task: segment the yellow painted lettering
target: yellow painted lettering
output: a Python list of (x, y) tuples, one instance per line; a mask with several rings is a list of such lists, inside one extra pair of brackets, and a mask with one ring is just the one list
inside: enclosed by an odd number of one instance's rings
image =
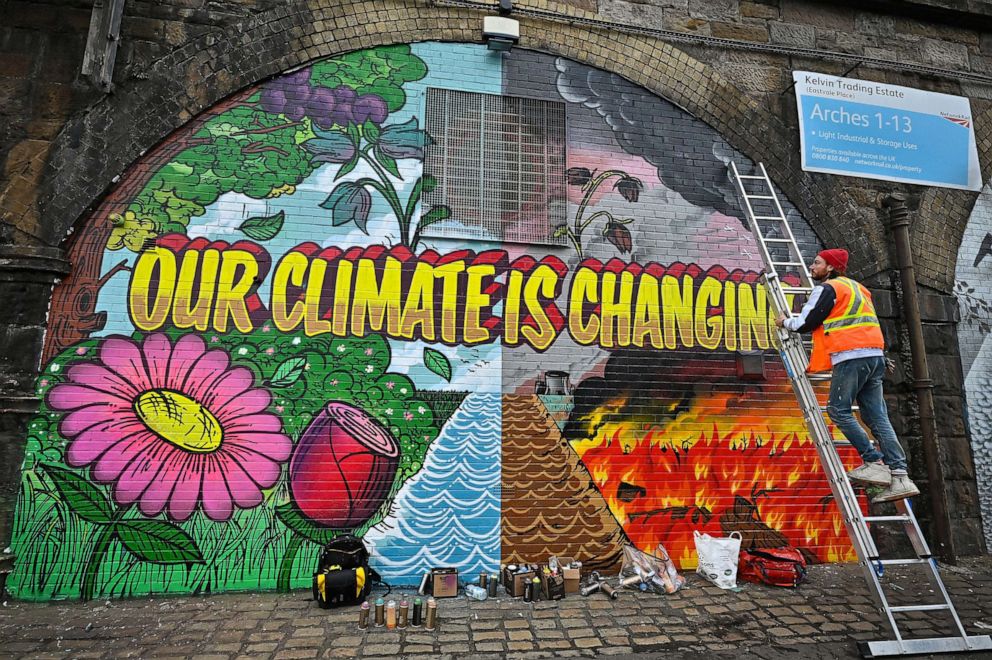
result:
[(214, 328), (219, 332), (226, 332), (229, 318), (232, 322), (240, 332), (250, 332), (253, 328), (245, 300), (259, 272), (258, 264), (253, 254), (243, 250), (227, 250), (222, 253), (220, 274), (217, 289), (217, 301), (214, 316)]
[[(220, 251), (213, 249), (208, 249), (201, 253), (193, 250), (187, 251), (183, 254), (173, 305), (173, 322), (177, 328), (194, 328), (202, 332), (208, 330), (220, 260)], [(197, 299), (193, 303), (194, 291)]]
[(595, 342), (599, 333), (600, 325), (600, 320), (596, 314), (591, 314), (587, 322), (585, 319), (584, 310), (586, 303), (597, 303), (599, 299), (598, 290), (598, 278), (595, 272), (588, 268), (583, 267), (576, 272), (571, 285), (569, 301), (569, 327), (574, 340), (581, 345), (588, 345)]
[(355, 282), (355, 292), (352, 308), (352, 334), (359, 337), (366, 335), (366, 318), (371, 331), (382, 331), (385, 322), (387, 334), (394, 335), (398, 332), (400, 312), (402, 264), (394, 257), (388, 256), (385, 261), (382, 271), (381, 282), (377, 277), (376, 263), (370, 259), (361, 259), (358, 264)]
[(660, 311), (660, 293), (659, 282), (657, 278), (644, 272), (639, 279), (635, 306), (632, 345), (639, 347), (650, 346), (657, 349), (665, 348), (662, 332), (662, 323)]
[(676, 333), (677, 326), (679, 338), (683, 346), (692, 348), (695, 344), (693, 329), (693, 305), (694, 283), (692, 278), (688, 275), (683, 275), (681, 291), (679, 287), (679, 280), (673, 276), (665, 275), (662, 280), (663, 322), (664, 329), (665, 347), (669, 349), (677, 348)]
[[(168, 317), (176, 284), (177, 270), (176, 256), (173, 252), (162, 247), (155, 247), (141, 253), (133, 269), (129, 290), (129, 312), (134, 325), (138, 330), (149, 331), (157, 329), (163, 325)], [(154, 295), (150, 290), (155, 281)]]
[(723, 334), (723, 316), (716, 315), (712, 316), (708, 314), (710, 308), (719, 305), (722, 291), (721, 283), (713, 277), (706, 277), (699, 287), (695, 308), (695, 323), (697, 339), (701, 347), (711, 350), (718, 348)]
[(427, 341), (435, 340), (434, 323), (434, 298), (435, 270), (431, 265), (425, 262), (419, 262), (414, 271), (411, 281), (410, 288), (401, 315), (399, 333), (401, 337), (408, 339), (415, 339), (415, 330), (419, 324), (422, 338)]
[(532, 272), (527, 280), (524, 291), (524, 298), (529, 314), (534, 320), (536, 328), (529, 324), (522, 327), (521, 332), (527, 342), (537, 350), (542, 351), (548, 348), (556, 338), (556, 331), (544, 307), (544, 301), (554, 299), (559, 277), (558, 273), (552, 268), (545, 264), (541, 264)]
[(270, 305), (274, 325), (280, 332), (291, 332), (303, 321), (306, 310), (306, 303), (299, 300), (294, 300), (291, 309), (287, 310), (288, 300), (287, 290), (290, 285), (297, 288), (302, 287), (309, 264), (308, 258), (300, 252), (291, 251), (282, 258), (276, 268), (273, 278), (271, 289)]
[[(464, 304), (465, 308), (463, 327), (463, 343), (467, 345), (484, 342), (490, 338), (490, 331), (481, 325), (481, 319), (482, 311), (490, 306), (491, 296), (481, 291), (486, 279), (495, 275), (495, 267), (491, 264), (473, 264), (467, 268), (467, 284)], [(442, 336), (444, 332), (443, 313), (442, 315)]]

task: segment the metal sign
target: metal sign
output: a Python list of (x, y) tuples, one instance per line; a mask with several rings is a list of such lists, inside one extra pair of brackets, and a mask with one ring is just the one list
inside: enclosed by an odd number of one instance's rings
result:
[(982, 185), (969, 98), (874, 82), (794, 70), (801, 140), (802, 170), (978, 191)]

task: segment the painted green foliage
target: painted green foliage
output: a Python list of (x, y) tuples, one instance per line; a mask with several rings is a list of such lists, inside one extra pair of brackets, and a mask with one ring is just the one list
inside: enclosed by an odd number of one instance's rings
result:
[[(415, 125), (387, 126), (389, 114), (403, 107), (407, 98), (401, 85), (425, 77), (427, 65), (404, 44), (355, 52), (320, 62), (284, 77), (207, 120), (193, 133), (183, 138), (182, 147), (155, 171), (123, 213), (111, 216), (115, 228), (108, 242), (108, 250), (127, 248), (138, 253), (153, 237), (170, 232), (184, 232), (191, 217), (201, 216), (223, 193), (236, 192), (258, 200), (294, 193), (297, 186), (324, 162), (343, 163), (339, 176), (349, 173), (362, 158), (371, 164), (379, 176), (354, 188), (367, 196), (366, 187), (378, 190), (397, 213), (405, 245), (412, 239), (410, 227), (421, 189), (402, 204), (387, 173), (400, 179), (396, 159), (418, 157), (430, 138)], [(271, 223), (263, 222), (262, 236), (274, 237)], [(250, 223), (244, 232), (251, 237), (257, 227)], [(364, 227), (361, 213), (350, 220)]]
[[(339, 338), (284, 334), (265, 324), (250, 333), (196, 334), (165, 328), (159, 332), (86, 339), (66, 349), (46, 365), (36, 384), (43, 404), (30, 427), (13, 537), (19, 566), (7, 586), (21, 598), (41, 599), (164, 592), (195, 593), (237, 589), (302, 586), (308, 579), (319, 544), (345, 530), (360, 535), (384, 519), (399, 488), (422, 468), (426, 452), (465, 393), (420, 392), (408, 376), (390, 370), (391, 348), (383, 337)], [(400, 200), (392, 179), (400, 179), (397, 159), (421, 158), (429, 138), (415, 123), (388, 124), (388, 116), (406, 103), (402, 84), (425, 77), (427, 66), (404, 45), (350, 53), (285, 76), (200, 123), (168, 149), (121, 215), (110, 216), (114, 227), (106, 249), (146, 250), (160, 234), (185, 232), (188, 223), (229, 191), (258, 199), (289, 194), (324, 162), (340, 164), (339, 178), (365, 160), (377, 176), (339, 184), (326, 201), (328, 231), (347, 222), (364, 228), (371, 191), (381, 195), (397, 212), (405, 244), (417, 239), (411, 228), (419, 197), (433, 182), (420, 177), (407, 200)], [(322, 420), (334, 411), (378, 432), (385, 442), (377, 459), (386, 468), (357, 478), (371, 479), (376, 493), (360, 512), (342, 518), (328, 499), (309, 500), (308, 479), (341, 457), (307, 453), (307, 447), (347, 441), (346, 423), (327, 430)], [(276, 239), (287, 219), (283, 211), (243, 221), (237, 229), (253, 241)], [(443, 354), (425, 354), (429, 369), (450, 379), (451, 367)], [(336, 492), (352, 492), (345, 483)], [(353, 478), (341, 468), (340, 479)]]

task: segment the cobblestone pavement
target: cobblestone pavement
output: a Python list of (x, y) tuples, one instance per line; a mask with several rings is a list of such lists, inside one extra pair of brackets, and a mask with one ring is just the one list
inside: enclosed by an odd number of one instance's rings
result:
[[(562, 601), (531, 604), (504, 596), (478, 603), (464, 598), (440, 600), (437, 631), (372, 629), (364, 633), (357, 628), (357, 609), (319, 610), (302, 590), (289, 594), (229, 594), (212, 597), (148, 598), (92, 602), (29, 603), (9, 601), (0, 610), (0, 656), (42, 658), (193, 658), (199, 660), (272, 657), (277, 659), (359, 657), (527, 658), (609, 656), (712, 658), (859, 658), (855, 641), (889, 638), (874, 610), (860, 571), (855, 565), (813, 566), (808, 583), (796, 590), (746, 584), (740, 591), (722, 591), (691, 575), (688, 588), (672, 596), (646, 595), (626, 589), (615, 602), (600, 594), (590, 597), (570, 596)], [(992, 634), (992, 557), (970, 558), (942, 573), (969, 634)], [(953, 632), (941, 617), (916, 613), (906, 622), (912, 636), (929, 637)], [(897, 598), (911, 595), (905, 589)]]

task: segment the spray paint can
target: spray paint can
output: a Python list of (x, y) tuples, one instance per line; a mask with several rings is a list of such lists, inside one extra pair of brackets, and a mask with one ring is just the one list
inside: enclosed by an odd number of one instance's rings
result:
[(535, 602), (542, 600), (542, 583), (540, 577), (534, 577), (532, 581), (532, 600)]
[(640, 575), (633, 575), (622, 579), (619, 583), (623, 586), (633, 586), (644, 582)]
[(532, 602), (533, 598), (533, 583), (527, 580), (524, 586), (524, 591), (523, 598), (524, 602)]
[(404, 629), (408, 627), (409, 605), (408, 601), (404, 598), (399, 602), (399, 615), (398, 628)]
[(375, 616), (374, 623), (375, 627), (382, 627), (385, 623), (385, 603), (382, 597), (376, 599), (375, 604)]
[(359, 621), (359, 629), (363, 630), (367, 629), (369, 625), (370, 609), (370, 605), (368, 601), (364, 601), (360, 606)]
[(425, 630), (435, 630), (437, 622), (437, 604), (435, 599), (432, 597), (427, 600), (425, 623)]
[(499, 579), (497, 575), (493, 574), (489, 576), (487, 588), (489, 597), (495, 597), (498, 595)]
[(604, 581), (599, 584), (601, 589), (610, 599), (614, 600), (618, 599), (619, 595), (619, 591), (605, 581)]
[(486, 572), (482, 572), (479, 576), (478, 586), (484, 589), (488, 590), (488, 575)]
[(397, 624), (397, 605), (394, 600), (390, 600), (386, 605), (386, 625), (387, 629), (394, 629)]
[(428, 585), (430, 577), (430, 572), (426, 572), (423, 577), (418, 589), (417, 593), (421, 595), (425, 595)]
[(415, 598), (413, 606), (412, 621), (412, 627), (420, 627), (422, 622), (422, 598)]

